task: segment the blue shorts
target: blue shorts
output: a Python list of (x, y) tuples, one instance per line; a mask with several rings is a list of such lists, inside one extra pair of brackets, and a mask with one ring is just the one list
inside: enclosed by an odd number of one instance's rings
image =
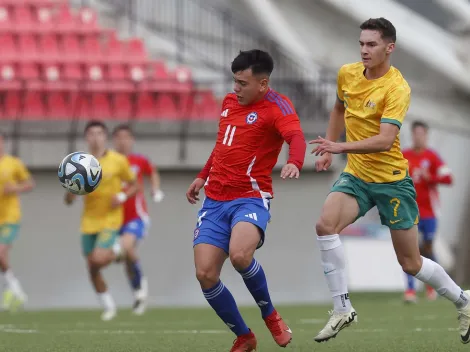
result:
[(194, 234), (193, 246), (203, 243), (213, 245), (222, 249), (228, 254), (232, 228), (239, 222), (248, 222), (257, 226), (261, 231), (261, 238), (257, 248), (260, 248), (263, 244), (267, 225), (271, 217), (269, 212), (270, 204), (268, 199), (254, 198), (243, 198), (230, 201), (217, 201), (206, 197), (204, 201), (201, 209), (198, 213), (198, 218), (196, 227)]
[(420, 219), (418, 226), (418, 231), (422, 234), (424, 242), (425, 241), (433, 241), (434, 239), (437, 228), (437, 219), (435, 218), (423, 218), (425, 219)]
[(141, 240), (142, 238), (146, 236), (148, 228), (148, 224), (143, 220), (140, 218), (136, 218), (124, 224), (121, 228), (119, 232), (120, 237), (122, 234), (127, 233), (133, 234), (136, 238), (137, 240)]

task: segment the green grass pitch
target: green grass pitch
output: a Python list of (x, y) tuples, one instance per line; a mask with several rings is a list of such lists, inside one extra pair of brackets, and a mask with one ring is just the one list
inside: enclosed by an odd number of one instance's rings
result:
[[(109, 323), (99, 321), (100, 311), (26, 311), (13, 314), (0, 312), (0, 351), (17, 352), (105, 352), (190, 352), (229, 352), (234, 337), (210, 309), (181, 309), (151, 309), (142, 317), (134, 317), (129, 310), (121, 310), (117, 318)], [(312, 340), (316, 333), (322, 327), (328, 317), (327, 312), (330, 306), (277, 306), (278, 310), (293, 330), (293, 342), (285, 349), (279, 348), (273, 341), (262, 320), (256, 307), (242, 309), (242, 314), (258, 339), (258, 352), (284, 351), (315, 352), (327, 351), (388, 352), (408, 351), (413, 352), (445, 352), (470, 350), (470, 345), (462, 345), (459, 339), (457, 315), (454, 306), (442, 298), (435, 302), (428, 302), (423, 298), (415, 305), (403, 305), (400, 294), (354, 294), (350, 295), (359, 316), (359, 322), (341, 332), (336, 338), (320, 345)]]

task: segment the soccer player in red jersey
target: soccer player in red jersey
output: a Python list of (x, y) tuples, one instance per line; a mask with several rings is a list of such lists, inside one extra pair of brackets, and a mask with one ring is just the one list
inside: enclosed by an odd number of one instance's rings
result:
[[(450, 170), (437, 153), (428, 147), (428, 125), (420, 121), (415, 121), (412, 125), (412, 135), (413, 147), (402, 152), (408, 161), (410, 173), (416, 189), (417, 195), (417, 201), (420, 214), (420, 220), (418, 228), (422, 236), (421, 254), (431, 260), (436, 261), (433, 249), (433, 242), (437, 228), (437, 219), (439, 211), (439, 200), (438, 185), (443, 184), (452, 185), (452, 175)], [(404, 297), (406, 302), (416, 302), (416, 298), (415, 281), (413, 276), (408, 275), (408, 282)], [(426, 291), (428, 299), (433, 300), (437, 299), (437, 292), (427, 284)]]
[(269, 53), (259, 50), (241, 51), (234, 60), (231, 67), (234, 76), (234, 92), (227, 95), (223, 102), (216, 144), (205, 166), (186, 192), (187, 200), (194, 205), (198, 200), (199, 191), (204, 187), (206, 197), (199, 212), (193, 240), (196, 274), (205, 297), (220, 318), (237, 336), (231, 352), (255, 351), (257, 344), (256, 337), (246, 325), (230, 292), (220, 280), (220, 273), (225, 260), (229, 257), (233, 266), (241, 275), (248, 289), (260, 308), (262, 316), (276, 343), (283, 348), (292, 340), (292, 332), (274, 308), (270, 296), (264, 271), (254, 257), (254, 252), (264, 243), (267, 224), (270, 218), (269, 207), (273, 195), (271, 174), (285, 140), (289, 145), (289, 159), (280, 172), (282, 178), (298, 178), (304, 161), (306, 145), (299, 119), (290, 100), (269, 87), (270, 74), (273, 70), (273, 61)]
[(124, 124), (116, 127), (113, 132), (114, 144), (116, 150), (122, 154), (126, 155), (133, 171), (136, 175), (139, 187), (139, 190), (136, 195), (126, 200), (124, 204), (124, 218), (123, 225), (120, 230), (120, 239), (121, 245), (126, 256), (126, 269), (130, 284), (134, 292), (134, 296), (135, 300), (133, 308), (133, 312), (138, 315), (144, 314), (148, 295), (148, 284), (146, 279), (143, 275), (136, 249), (137, 242), (144, 238), (147, 233), (150, 224), (150, 220), (145, 199), (144, 191), (144, 177), (148, 177), (151, 182), (153, 200), (158, 203), (162, 201), (164, 197), (163, 193), (160, 189), (160, 177), (155, 167), (146, 157), (139, 154), (132, 153), (134, 142), (135, 142), (133, 132), (130, 126)]

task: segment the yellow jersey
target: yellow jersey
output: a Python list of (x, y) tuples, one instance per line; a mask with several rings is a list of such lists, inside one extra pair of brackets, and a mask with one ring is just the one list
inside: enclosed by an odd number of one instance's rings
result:
[[(345, 105), (345, 116), (346, 138), (347, 142), (351, 142), (363, 140), (379, 134), (381, 123), (387, 123), (394, 124), (400, 128), (410, 105), (411, 89), (399, 70), (392, 66), (386, 74), (378, 79), (368, 80), (364, 75), (364, 67), (362, 62), (343, 65), (338, 73), (337, 86), (337, 96)], [(366, 182), (379, 183), (386, 183), (398, 181), (407, 176), (408, 163), (401, 153), (399, 134), (397, 136), (390, 151), (367, 154), (347, 154), (347, 164), (344, 171), (353, 175)]]
[(9, 155), (0, 156), (0, 225), (7, 224), (17, 224), (21, 219), (21, 212), (19, 196), (16, 194), (5, 195), (3, 190), (6, 185), (20, 183), (30, 179), (31, 175), (20, 159)]
[(112, 150), (107, 150), (105, 154), (99, 159), (102, 169), (102, 179), (97, 189), (84, 197), (84, 209), (81, 224), (81, 232), (84, 234), (96, 234), (104, 230), (118, 230), (122, 224), (123, 220), (123, 207), (121, 206), (114, 208), (111, 207), (113, 197), (121, 191), (123, 182), (129, 182), (135, 180), (135, 176), (126, 157)]

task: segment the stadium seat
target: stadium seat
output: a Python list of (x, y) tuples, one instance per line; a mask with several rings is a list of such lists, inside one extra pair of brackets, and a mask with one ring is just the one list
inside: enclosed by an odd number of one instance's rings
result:
[(21, 54), (19, 58), (21, 61), (30, 62), (38, 60), (38, 54), (37, 43), (33, 34), (21, 34), (18, 38), (18, 49)]
[(19, 5), (13, 7), (13, 14), (15, 30), (23, 32), (30, 32), (35, 30), (37, 25), (36, 20), (30, 8), (30, 7)]
[(57, 62), (61, 60), (61, 54), (59, 50), (59, 46), (56, 34), (44, 34), (39, 37), (39, 44), (41, 61), (52, 62)]
[(5, 93), (4, 100), (4, 117), (7, 119), (15, 119), (18, 117), (20, 110), (21, 103), (20, 98), (20, 93), (16, 91), (8, 91)]
[(96, 119), (108, 119), (112, 118), (112, 111), (110, 101), (108, 97), (108, 93), (96, 92), (98, 93), (92, 93), (91, 98), (91, 118)]
[(80, 64), (76, 63), (65, 63), (63, 66), (62, 75), (64, 80), (69, 81), (78, 81), (83, 79), (84, 78), (84, 74)]
[(39, 80), (40, 78), (40, 74), (39, 67), (36, 63), (31, 61), (23, 62), (18, 64), (18, 66), (17, 77), (24, 80)]
[(125, 50), (123, 42), (118, 39), (117, 35), (114, 33), (108, 37), (108, 41), (104, 47), (104, 54), (106, 55), (107, 61), (112, 62), (123, 62), (124, 54), (124, 50)]
[(42, 93), (39, 91), (27, 91), (24, 95), (24, 100), (22, 105), (23, 109), (22, 114), (23, 118), (31, 120), (37, 120), (42, 119), (46, 116), (46, 111), (42, 97)]
[(103, 55), (103, 49), (98, 37), (95, 35), (86, 35), (84, 38), (82, 48), (83, 48), (83, 52), (87, 53), (87, 54), (84, 59), (87, 62), (101, 62), (105, 60), (106, 59)]
[(147, 92), (141, 92), (137, 94), (136, 103), (136, 109), (135, 114), (137, 119), (145, 120), (154, 119), (157, 117), (157, 113), (156, 106), (154, 99), (151, 93)]
[(80, 46), (79, 37), (75, 34), (67, 34), (62, 37), (60, 48), (63, 56), (63, 60), (67, 62), (77, 62), (82, 60), (83, 54), (82, 48)]
[(182, 117), (181, 111), (177, 108), (175, 100), (175, 95), (167, 93), (161, 93), (157, 95), (155, 104), (156, 108), (157, 114), (160, 118), (165, 119), (173, 120), (178, 119)]
[(55, 29), (56, 25), (55, 23), (53, 14), (51, 9), (47, 7), (39, 7), (35, 9), (38, 26), (38, 31), (43, 32), (51, 32)]
[(178, 83), (178, 91), (185, 92), (189, 92), (192, 88), (192, 76), (191, 71), (190, 69), (186, 67), (181, 66), (176, 68), (171, 76), (175, 76), (174, 77)]
[(127, 120), (132, 118), (133, 112), (133, 105), (132, 101), (133, 101), (132, 93), (117, 92), (119, 93), (114, 93), (112, 97), (113, 103), (113, 119)]
[(77, 28), (78, 28), (80, 32), (93, 32), (98, 30), (98, 28), (97, 17), (96, 12), (89, 8), (81, 8), (79, 11), (76, 21), (77, 23)]
[(127, 42), (126, 49), (126, 59), (132, 64), (142, 64), (146, 62), (147, 60), (147, 54), (144, 43), (143, 42), (140, 38), (132, 38)]
[(202, 90), (197, 93), (197, 103), (196, 101), (198, 117), (197, 115), (196, 118), (200, 118), (204, 120), (218, 120), (220, 116), (220, 106), (213, 94), (213, 92), (209, 90)]
[(70, 105), (67, 101), (67, 94), (63, 92), (51, 92), (46, 95), (46, 101), (47, 111), (50, 118), (55, 119), (68, 119), (72, 117), (72, 113)]
[(87, 120), (91, 118), (91, 110), (90, 105), (91, 97), (87, 94), (81, 93), (71, 95), (71, 102), (70, 106), (71, 110), (71, 118), (76, 118), (80, 119)]
[(14, 38), (12, 34), (8, 34), (4, 33), (6, 34), (0, 34), (0, 47), (2, 51), (1, 55), (0, 56), (0, 61), (4, 61), (8, 62), (17, 59), (18, 53)]
[(13, 27), (13, 23), (12, 21), (10, 12), (8, 8), (2, 4), (0, 4), (0, 31), (3, 32), (7, 32), (11, 31)]
[(56, 21), (56, 30), (60, 32), (74, 32), (78, 33), (78, 30), (76, 20), (73, 15), (71, 8), (67, 5), (69, 4), (64, 4), (59, 7), (59, 9)]

